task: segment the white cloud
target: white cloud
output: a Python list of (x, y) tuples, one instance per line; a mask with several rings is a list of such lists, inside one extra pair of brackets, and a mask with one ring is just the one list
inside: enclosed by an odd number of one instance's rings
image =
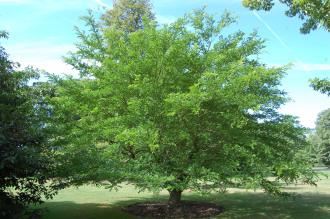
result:
[(105, 0), (0, 0), (0, 4), (11, 4), (22, 5), (22, 4), (31, 6), (43, 10), (43, 12), (55, 11), (66, 10), (70, 9), (71, 10), (79, 10), (91, 8), (93, 9), (97, 9), (97, 6), (100, 6), (108, 8), (111, 7), (103, 1)]
[[(299, 61), (295, 62), (294, 62), (290, 65), (289, 66), (289, 70), (292, 70), (306, 72), (327, 71), (330, 71), (330, 64), (328, 63), (310, 63)], [(282, 67), (286, 65), (284, 64), (270, 63), (266, 65), (269, 67)], [(329, 75), (330, 77), (330, 72)]]
[(286, 104), (280, 108), (279, 112), (285, 114), (297, 116), (300, 123), (302, 125), (305, 127), (311, 128), (315, 128), (315, 122), (319, 113), (324, 110), (329, 108), (330, 107), (330, 103), (328, 99), (324, 96), (322, 100), (323, 100), (323, 102), (317, 105), (318, 104), (306, 104), (306, 102), (311, 102), (309, 98), (305, 98), (305, 100), (298, 100), (294, 102), (290, 102)]
[(330, 71), (330, 64), (324, 63), (319, 64), (313, 63), (295, 62), (293, 65), (292, 69), (306, 72), (315, 71)]
[(95, 0), (96, 3), (101, 6), (106, 8), (110, 8), (112, 7), (104, 2), (105, 1), (99, 0)]
[(10, 3), (19, 4), (23, 4), (28, 2), (28, 0), (0, 0), (0, 4), (3, 3)]
[(73, 50), (76, 48), (72, 45), (62, 44), (56, 44), (52, 42), (42, 41), (38, 42), (18, 43), (14, 45), (10, 45), (6, 46), (7, 50), (9, 50), (11, 54), (15, 54), (15, 56), (24, 57), (38, 56), (47, 57), (52, 57), (60, 55), (64, 55), (68, 52)]
[(6, 50), (10, 55), (10, 59), (21, 64), (21, 67), (32, 66), (46, 71), (50, 73), (62, 74), (63, 73), (68, 74), (77, 75), (77, 72), (64, 62), (62, 57), (66, 55), (70, 51), (74, 51), (75, 47), (72, 45), (65, 45), (67, 44), (58, 45), (51, 42), (43, 41), (45, 42), (36, 42), (22, 43), (14, 45), (10, 45), (6, 46)]
[(172, 16), (166, 16), (158, 15), (157, 14), (156, 19), (160, 24), (168, 24), (172, 23), (176, 21), (176, 18)]
[(49, 73), (54, 73), (59, 75), (64, 74), (65, 74), (76, 76), (80, 74), (69, 65), (67, 64), (62, 60), (60, 59), (48, 59), (38, 60), (34, 59), (28, 60), (30, 59), (26, 59), (20, 62), (22, 68), (29, 66), (43, 70)]

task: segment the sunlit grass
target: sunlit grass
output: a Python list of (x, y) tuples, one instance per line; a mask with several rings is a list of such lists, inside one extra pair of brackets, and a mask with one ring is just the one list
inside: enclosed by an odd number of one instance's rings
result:
[[(294, 192), (298, 195), (286, 200), (275, 198), (259, 191), (256, 192), (239, 189), (230, 189), (226, 194), (213, 194), (204, 196), (190, 192), (185, 192), (183, 198), (187, 200), (192, 200), (218, 203), (225, 208), (225, 212), (215, 218), (251, 218), (255, 219), (260, 218), (286, 218), (309, 219), (313, 218), (318, 219), (326, 219), (330, 218), (330, 178), (321, 177), (324, 178), (319, 182), (317, 187), (298, 184), (285, 187), (285, 191)], [(59, 193), (53, 200), (49, 200), (41, 206), (48, 208), (42, 219), (71, 219), (75, 218), (84, 219), (128, 219), (139, 218), (127, 214), (121, 210), (122, 206), (137, 202), (160, 200), (167, 200), (167, 193), (154, 194), (145, 192), (139, 193), (132, 185), (126, 185), (118, 191), (112, 191), (99, 187), (87, 185), (77, 188), (68, 188), (59, 192)]]

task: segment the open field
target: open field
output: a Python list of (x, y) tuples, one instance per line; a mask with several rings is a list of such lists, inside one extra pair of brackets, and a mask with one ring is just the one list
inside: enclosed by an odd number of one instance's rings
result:
[[(297, 193), (297, 196), (288, 200), (277, 199), (261, 192), (255, 192), (237, 189), (231, 189), (225, 194), (213, 194), (204, 196), (194, 193), (185, 192), (182, 199), (189, 200), (194, 200), (217, 203), (225, 208), (225, 212), (215, 218), (276, 218), (323, 219), (330, 218), (330, 178), (321, 177), (324, 178), (319, 182), (317, 187), (301, 185), (292, 185), (285, 188), (286, 191)], [(47, 201), (42, 207), (46, 207), (47, 210), (42, 219), (70, 219), (74, 218), (85, 219), (104, 219), (139, 218), (127, 214), (121, 210), (121, 206), (127, 205), (131, 203), (158, 200), (167, 200), (167, 193), (163, 192), (159, 194), (145, 193), (139, 193), (130, 185), (126, 185), (118, 191), (109, 191), (101, 187), (89, 186), (82, 186), (78, 188), (70, 188), (63, 190), (52, 200)]]

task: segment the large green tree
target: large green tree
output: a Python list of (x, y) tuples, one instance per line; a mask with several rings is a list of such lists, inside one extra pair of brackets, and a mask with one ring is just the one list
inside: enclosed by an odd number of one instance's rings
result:
[[(144, 19), (142, 29), (131, 32), (111, 26), (103, 33), (94, 28), (89, 35), (82, 37), (77, 51), (66, 60), (81, 72), (81, 78), (56, 79), (56, 95), (50, 99), (53, 106), (54, 145), (59, 147), (58, 153), (61, 164), (58, 169), (71, 183), (98, 182), (108, 181), (112, 187), (122, 182), (134, 183), (140, 189), (158, 190), (165, 189), (169, 191), (171, 202), (176, 203), (180, 201), (182, 191), (189, 188), (195, 190), (222, 189), (237, 183), (250, 188), (262, 188), (274, 194), (279, 194), (279, 180), (290, 182), (301, 180), (312, 184), (314, 179), (307, 159), (298, 156), (299, 152), (305, 145), (304, 130), (298, 125), (293, 117), (279, 114), (277, 110), (286, 100), (285, 93), (278, 88), (285, 68), (268, 68), (257, 59), (264, 47), (263, 42), (255, 33), (247, 35), (239, 31), (229, 35), (223, 33), (223, 29), (234, 21), (227, 13), (218, 21), (200, 9), (171, 24), (160, 27), (152, 20)], [(102, 46), (104, 52), (96, 59), (93, 52), (96, 48), (89, 45)], [(95, 43), (94, 39), (102, 39), (102, 43)], [(85, 48), (86, 39), (90, 40)], [(88, 22), (92, 26), (96, 22)], [(271, 181), (268, 176), (274, 176)]]
[[(17, 64), (10, 61), (3, 47), (0, 47), (0, 218), (20, 218), (22, 211), (27, 204), (40, 202), (42, 197), (50, 197), (53, 193), (51, 188), (46, 184), (47, 180), (51, 173), (51, 159), (47, 145), (47, 136), (44, 130), (44, 122), (43, 118), (47, 117), (47, 108), (43, 100), (42, 89), (35, 86), (29, 85), (29, 81), (34, 80), (38, 78), (38, 72), (32, 69), (16, 70)], [(0, 32), (0, 38), (8, 36), (5, 32)]]
[[(289, 9), (285, 13), (287, 16), (292, 17), (296, 16), (305, 21), (300, 29), (301, 33), (310, 33), (311, 30), (315, 30), (320, 26), (324, 28), (328, 33), (330, 30), (330, 0), (279, 0), (281, 3), (286, 5)], [(272, 9), (274, 2), (273, 0), (241, 0), (244, 6), (254, 10), (264, 10), (268, 11)]]

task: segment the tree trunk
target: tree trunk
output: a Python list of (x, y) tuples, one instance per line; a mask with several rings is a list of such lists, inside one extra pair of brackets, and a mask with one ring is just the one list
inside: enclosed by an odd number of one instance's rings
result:
[(181, 197), (182, 191), (180, 190), (175, 190), (175, 189), (168, 192), (170, 193), (169, 202), (171, 204), (179, 204), (181, 201)]

